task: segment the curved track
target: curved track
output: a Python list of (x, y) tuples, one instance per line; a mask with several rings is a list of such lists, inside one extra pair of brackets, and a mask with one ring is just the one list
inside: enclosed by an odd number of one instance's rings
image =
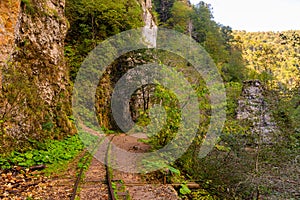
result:
[[(113, 176), (113, 171), (109, 165), (110, 162), (109, 155), (111, 143), (115, 135), (111, 137), (106, 153), (105, 158), (106, 163), (107, 163), (105, 168), (106, 174), (106, 180), (99, 180), (99, 182), (104, 183), (106, 183), (108, 190), (108, 194), (110, 199), (112, 200), (116, 200), (114, 188), (112, 180)], [(77, 177), (75, 181), (72, 193), (71, 200), (75, 200), (77, 194), (78, 188), (82, 179), (84, 168), (82, 167), (79, 172)], [(84, 160), (83, 165), (86, 165), (88, 160), (89, 160), (88, 157)], [(88, 152), (87, 152), (82, 156), (83, 159), (86, 155), (87, 157)], [(119, 197), (118, 199), (120, 199)]]
[[(77, 194), (82, 199), (101, 199), (105, 200), (109, 199), (128, 200), (128, 199), (137, 200), (143, 199), (148, 200), (158, 199), (163, 200), (178, 200), (177, 192), (173, 189), (175, 185), (167, 184), (162, 184), (163, 180), (150, 181), (146, 179), (141, 174), (127, 173), (113, 168), (116, 157), (111, 151), (113, 150), (112, 143), (125, 150), (133, 152), (140, 153), (148, 151), (150, 145), (146, 145), (143, 143), (138, 141), (138, 138), (126, 135), (127, 134), (120, 134), (118, 135), (110, 135), (105, 137), (109, 140), (108, 146), (104, 148), (103, 153), (105, 152), (105, 165), (95, 158), (93, 158), (88, 170), (85, 172), (81, 169), (76, 179), (71, 199), (74, 200)], [(77, 190), (79, 186), (81, 188), (79, 195)], [(85, 174), (84, 178), (81, 177)], [(87, 160), (83, 161), (87, 163)]]

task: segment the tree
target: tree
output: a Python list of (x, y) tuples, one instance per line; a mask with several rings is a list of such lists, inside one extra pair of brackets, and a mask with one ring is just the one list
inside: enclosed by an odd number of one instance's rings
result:
[(82, 61), (93, 48), (102, 41), (111, 36), (124, 31), (143, 26), (142, 15), (142, 10), (139, 4), (134, 0), (121, 0), (117, 1), (103, 0), (66, 0), (66, 15), (70, 23), (70, 27), (66, 39), (66, 57), (68, 58), (71, 71), (70, 70), (71, 79), (74, 80)]
[(159, 19), (162, 24), (164, 24), (171, 16), (171, 8), (172, 8), (175, 1), (176, 0), (153, 0), (154, 6), (155, 11), (159, 14)]
[(166, 23), (168, 27), (172, 28), (180, 32), (187, 33), (190, 20), (190, 16), (192, 13), (192, 8), (183, 2), (179, 1), (176, 1), (171, 9), (171, 16), (167, 21)]

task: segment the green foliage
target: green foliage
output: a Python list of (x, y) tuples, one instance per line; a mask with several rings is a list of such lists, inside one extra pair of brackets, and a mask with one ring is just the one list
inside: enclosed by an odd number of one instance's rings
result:
[(300, 31), (268, 32), (258, 32), (250, 33), (242, 31), (234, 31), (234, 45), (243, 51), (243, 57), (246, 63), (246, 67), (253, 72), (247, 76), (252, 79), (258, 79), (263, 82), (268, 83), (270, 87), (280, 87), (281, 89), (288, 88), (293, 88), (299, 81), (299, 76), (294, 76), (299, 72), (300, 52), (300, 44), (299, 46)]
[(213, 20), (212, 9), (210, 5), (203, 2), (201, 2), (193, 8), (194, 12), (191, 16), (193, 29), (192, 34), (193, 39), (200, 43), (210, 55), (213, 59), (218, 67), (220, 72), (222, 76), (225, 81), (234, 81), (241, 82), (244, 78), (244, 65), (242, 57), (241, 50), (233, 46), (232, 43), (233, 38), (232, 31), (230, 27), (218, 24)]
[[(166, 123), (160, 131), (159, 133), (151, 137), (151, 144), (156, 148), (160, 148), (164, 146), (169, 143), (170, 140), (174, 137), (178, 130), (180, 124), (181, 116), (179, 109), (177, 105), (177, 100), (175, 94), (166, 88), (165, 88), (161, 85), (157, 85), (154, 96), (156, 97), (155, 102), (160, 103), (161, 103), (165, 111), (167, 116)], [(157, 119), (152, 119), (155, 120)], [(156, 122), (151, 122), (154, 123)]]
[(216, 196), (210, 194), (207, 190), (203, 189), (198, 189), (200, 190), (192, 191), (190, 197), (191, 195), (191, 199), (204, 200), (216, 200), (221, 199), (216, 197)]
[(64, 140), (59, 141), (53, 140), (49, 140), (44, 143), (41, 143), (37, 141), (31, 141), (37, 148), (30, 150), (23, 153), (15, 151), (11, 152), (10, 156), (4, 157), (0, 157), (0, 165), (2, 169), (6, 169), (16, 165), (24, 167), (28, 167), (41, 164), (51, 164), (56, 163), (74, 158), (79, 152), (81, 152), (84, 147), (81, 141), (77, 135), (69, 137)]
[(173, 174), (179, 176), (180, 176), (180, 170), (177, 169), (173, 167), (168, 165), (166, 168)]
[[(125, 199), (128, 200), (130, 200), (130, 198), (128, 190), (127, 190), (125, 185), (123, 181), (121, 180), (115, 180), (110, 184), (112, 184), (112, 188), (114, 193), (114, 196), (116, 200), (120, 199), (121, 197), (119, 197), (118, 193), (126, 193)], [(122, 198), (123, 199), (124, 199), (124, 195)]]
[(185, 33), (188, 28), (189, 27), (187, 27), (190, 21), (190, 16), (192, 13), (192, 8), (185, 3), (180, 1), (175, 1), (171, 9), (171, 16), (173, 16), (166, 21), (167, 27), (171, 27), (177, 31)]
[(186, 195), (191, 193), (191, 191), (187, 186), (186, 184), (181, 184), (181, 187), (179, 191), (181, 195)]
[(115, 131), (109, 129), (103, 126), (101, 127), (103, 128), (101, 128), (104, 133), (109, 134), (115, 134)]
[(210, 5), (203, 2), (201, 2), (197, 5), (193, 7), (185, 1), (173, 0), (154, 0), (155, 9), (159, 15), (160, 21), (160, 25), (170, 28), (189, 35), (194, 39), (201, 44), (214, 60), (222, 76), (225, 81), (232, 81), (241, 82), (245, 78), (244, 74), (246, 73), (242, 56), (241, 49), (232, 45), (233, 39), (234, 39), (232, 29), (229, 27), (218, 24), (213, 20), (212, 9)]
[(81, 158), (77, 164), (78, 169), (82, 169), (87, 170), (89, 167), (93, 157), (90, 153), (87, 153), (82, 157)]
[(42, 129), (47, 131), (51, 131), (54, 126), (55, 125), (51, 122), (53, 121), (49, 121), (47, 122), (42, 124)]
[(232, 82), (234, 81), (226, 83), (225, 88), (226, 88), (227, 104), (227, 117), (234, 118), (236, 118), (236, 112), (238, 104), (238, 100), (242, 91), (242, 84), (239, 82)]
[(67, 35), (66, 41), (65, 52), (70, 68), (70, 72), (71, 80), (74, 81), (74, 80), (83, 60), (92, 49), (96, 47), (97, 44), (110, 36), (117, 34), (123, 31), (143, 26), (141, 15), (142, 17), (142, 10), (139, 4), (134, 0), (122, 0), (118, 1), (102, 0), (66, 0), (66, 16), (70, 24), (70, 28)]
[(32, 4), (32, 0), (21, 0), (21, 6), (23, 3), (24, 7), (24, 8), (26, 12), (27, 13), (32, 15), (36, 13), (36, 9), (34, 5)]
[(166, 23), (172, 15), (171, 12), (171, 10), (175, 1), (176, 0), (153, 0), (154, 8), (155, 10), (158, 14), (160, 23), (162, 23), (158, 25), (164, 25), (165, 21)]
[(282, 133), (281, 136), (285, 138), (284, 143), (286, 143), (285, 148), (293, 149), (297, 151), (300, 147), (299, 133), (300, 127), (299, 123), (300, 115), (300, 103), (299, 105), (300, 99), (299, 86), (297, 85), (296, 87), (284, 92), (284, 94), (280, 89), (275, 90), (271, 90), (268, 95), (268, 99), (272, 106), (273, 113), (274, 119), (275, 117), (276, 122), (280, 128)]

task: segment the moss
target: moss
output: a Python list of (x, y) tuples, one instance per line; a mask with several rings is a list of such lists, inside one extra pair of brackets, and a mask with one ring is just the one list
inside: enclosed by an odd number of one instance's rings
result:
[[(15, 57), (6, 65), (2, 71), (5, 82), (2, 87), (0, 102), (1, 108), (5, 108), (0, 111), (0, 120), (4, 121), (0, 125), (0, 153), (9, 152), (16, 149), (22, 150), (30, 148), (31, 143), (26, 140), (29, 138), (39, 141), (52, 137), (63, 138), (68, 135), (75, 133), (74, 125), (69, 121), (67, 116), (71, 116), (70, 93), (70, 87), (63, 85), (67, 83), (57, 81), (60, 77), (56, 74), (60, 74), (60, 68), (65, 66), (62, 62), (55, 65), (50, 61), (49, 57), (41, 54), (37, 49), (41, 48), (47, 50), (51, 45), (42, 45), (37, 42), (33, 42), (27, 37), (27, 33), (34, 31), (34, 23), (47, 23), (47, 18), (54, 18), (54, 14), (50, 13), (49, 17), (45, 17), (40, 10), (45, 8), (41, 1), (31, 0), (21, 0), (21, 8), (23, 13), (32, 19), (26, 20), (21, 22), (23, 33), (21, 33), (20, 38), (17, 42), (14, 51)], [(44, 94), (44, 90), (39, 86), (46, 85), (53, 85), (54, 81), (59, 86), (48, 88), (56, 93), (51, 102), (48, 102)], [(63, 78), (68, 79), (67, 73), (65, 73)], [(42, 31), (48, 31), (46, 26)], [(35, 15), (26, 14), (30, 12)], [(52, 116), (47, 118), (47, 115)]]
[(25, 11), (27, 14), (34, 15), (36, 13), (37, 13), (36, 5), (35, 7), (31, 0), (21, 0), (21, 6)]
[[(61, 21), (65, 20), (60, 16), (59, 15), (58, 11), (52, 8), (49, 8), (45, 3), (45, 1), (36, 2), (32, 0), (21, 0), (21, 6), (25, 12), (25, 13), (30, 15), (32, 16), (36, 16), (49, 17), (53, 17), (58, 20)], [(42, 4), (39, 4), (40, 3)]]

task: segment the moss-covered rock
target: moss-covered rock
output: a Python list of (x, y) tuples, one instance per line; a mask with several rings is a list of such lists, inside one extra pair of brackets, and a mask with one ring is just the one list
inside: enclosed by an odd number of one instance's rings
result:
[[(70, 94), (70, 89), (68, 71), (64, 59), (64, 42), (67, 29), (66, 19), (64, 17), (64, 9), (65, 5), (64, 0), (33, 0), (31, 1), (18, 1), (15, 6), (19, 10), (15, 10), (15, 14), (11, 21), (13, 22), (11, 31), (6, 33), (12, 37), (4, 44), (2, 44), (0, 49), (3, 49), (4, 45), (9, 46), (12, 51), (11, 55), (7, 53), (5, 58), (1, 59), (3, 68), (2, 71), (4, 79), (2, 87), (1, 110), (1, 136), (8, 138), (13, 138), (11, 141), (21, 147), (27, 143), (29, 138), (40, 140), (46, 138), (61, 138), (70, 133), (74, 133), (74, 128), (67, 117), (71, 115)], [(9, 3), (5, 4), (0, 3), (2, 16), (6, 13), (10, 13)], [(3, 140), (2, 140), (3, 145), (10, 145)], [(34, 9), (34, 12), (28, 12), (28, 9)]]

